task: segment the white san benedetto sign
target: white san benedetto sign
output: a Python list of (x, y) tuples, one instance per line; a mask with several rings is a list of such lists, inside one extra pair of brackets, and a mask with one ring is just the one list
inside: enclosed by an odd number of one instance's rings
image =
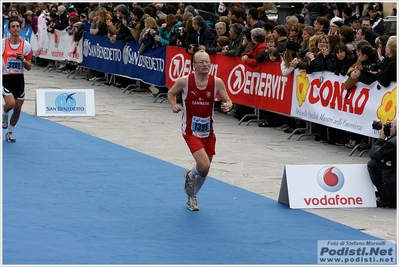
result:
[(94, 91), (93, 89), (36, 89), (36, 112), (37, 116), (95, 116), (95, 112)]

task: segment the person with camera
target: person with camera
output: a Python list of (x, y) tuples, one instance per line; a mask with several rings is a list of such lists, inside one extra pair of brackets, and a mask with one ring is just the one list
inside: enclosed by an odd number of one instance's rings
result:
[(225, 56), (238, 56), (241, 54), (242, 48), (243, 36), (242, 31), (243, 33), (244, 28), (241, 23), (240, 25), (239, 23), (234, 23), (229, 26), (230, 30), (229, 32), (230, 38), (230, 42), (228, 46), (223, 48), (222, 49), (221, 53)]
[(365, 84), (369, 84), (373, 83), (376, 79), (375, 75), (370, 75), (369, 71), (376, 71), (378, 67), (377, 64), (379, 60), (377, 51), (371, 45), (367, 44), (361, 46), (358, 50), (358, 58), (357, 62), (352, 65), (348, 70), (348, 77), (344, 84), (344, 86), (347, 91), (345, 98), (348, 98), (350, 93), (351, 88), (358, 82), (361, 82)]
[(195, 38), (195, 42), (188, 44), (186, 48), (186, 52), (192, 55), (199, 50), (205, 50), (207, 46), (208, 46), (212, 43), (214, 39), (216, 34), (214, 32), (205, 22), (204, 18), (200, 15), (196, 15), (193, 19), (193, 27), (196, 34)]
[[(379, 83), (381, 86), (386, 87), (393, 81), (397, 82), (396, 81), (397, 76), (397, 72), (396, 51), (397, 43), (396, 39), (389, 39), (385, 48), (385, 56), (382, 61), (378, 66), (378, 70), (371, 70), (368, 72), (374, 74), (376, 79)], [(381, 89), (378, 86), (377, 89)]]
[(176, 28), (177, 30), (181, 25), (181, 21), (178, 21), (175, 15), (173, 14), (167, 14), (166, 17), (165, 23), (162, 23), (161, 27), (159, 29), (159, 35), (155, 35), (155, 40), (159, 42), (163, 45), (169, 45), (170, 43), (171, 35), (176, 32)]
[(380, 129), (380, 135), (379, 137), (369, 151), (370, 160), (367, 164), (367, 166), (370, 178), (377, 190), (376, 195), (377, 207), (396, 207), (396, 175), (397, 171), (396, 146), (397, 119), (395, 118), (392, 122), (384, 125), (380, 122), (373, 122), (373, 129)]
[[(229, 31), (227, 31), (226, 23), (222, 21), (220, 21), (215, 24), (216, 35), (212, 43), (208, 46), (207, 45), (205, 50), (209, 55), (214, 54), (218, 52), (221, 52), (224, 47), (226, 49), (225, 45), (221, 45), (220, 46), (219, 37), (223, 36), (229, 39), (230, 38)], [(229, 40), (227, 44), (226, 45), (228, 45), (230, 40)], [(227, 49), (228, 51), (228, 46)]]

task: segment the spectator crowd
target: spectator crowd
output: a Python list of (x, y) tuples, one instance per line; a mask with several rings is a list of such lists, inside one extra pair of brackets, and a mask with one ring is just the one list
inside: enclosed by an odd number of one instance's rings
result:
[[(3, 21), (15, 17), (21, 21), (22, 27), (31, 26), (35, 35), (44, 35), (55, 30), (65, 31), (74, 36), (76, 47), (85, 32), (95, 35), (107, 36), (110, 42), (122, 40), (126, 42), (137, 41), (140, 45), (139, 53), (144, 54), (150, 49), (168, 45), (184, 48), (188, 54), (193, 54), (199, 50), (204, 50), (209, 54), (219, 53), (227, 57), (240, 57), (245, 66), (256, 67), (265, 62), (280, 62), (282, 74), (286, 76), (298, 68), (304, 70), (308, 73), (329, 71), (347, 78), (345, 85), (348, 96), (353, 85), (359, 82), (370, 84), (377, 81), (381, 89), (396, 81), (397, 72), (396, 67), (396, 36), (384, 35), (383, 3), (295, 3), (295, 14), (285, 17), (285, 25), (280, 25), (274, 20), (268, 18), (264, 3), (220, 3), (216, 21), (201, 16), (198, 9), (189, 3), (163, 3), (157, 2), (145, 4), (137, 2), (131, 4), (125, 3), (92, 2), (88, 3), (3, 3)], [(369, 149), (371, 145), (368, 138), (340, 130), (319, 126), (319, 133), (315, 140), (338, 145), (344, 145), (350, 148), (357, 146), (359, 150)], [(302, 133), (294, 130), (301, 127), (304, 122), (265, 111), (261, 111), (262, 119), (257, 123), (261, 127), (274, 126), (287, 133)], [(240, 119), (252, 109), (236, 104), (228, 114)], [(116, 77), (116, 86), (125, 87), (134, 82), (126, 77)], [(86, 70), (86, 79), (92, 80), (104, 74), (93, 70)], [(67, 73), (71, 70), (69, 64), (61, 64), (60, 69)], [(156, 88), (155, 95), (167, 92), (168, 88)], [(396, 15), (396, 8), (391, 11)]]

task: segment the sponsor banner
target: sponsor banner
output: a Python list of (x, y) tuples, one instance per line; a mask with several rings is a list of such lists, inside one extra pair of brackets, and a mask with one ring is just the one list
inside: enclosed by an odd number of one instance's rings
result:
[(395, 241), (377, 240), (318, 240), (317, 245), (318, 264), (331, 265), (396, 265), (397, 261), (396, 246)]
[(392, 83), (387, 87), (380, 86), (378, 82), (368, 85), (358, 82), (350, 91), (349, 98), (344, 98), (347, 92), (344, 88), (345, 77), (336, 75), (330, 72), (316, 72), (308, 75), (305, 70), (295, 70), (294, 77), (294, 86), (292, 100), (291, 116), (295, 117), (327, 126), (367, 136), (378, 138), (380, 131), (373, 130), (371, 126), (374, 119), (385, 123), (394, 119), (396, 115), (397, 105), (397, 96), (396, 83)]
[(82, 38), (79, 42), (78, 46), (76, 46), (74, 40), (74, 35), (70, 36), (66, 31), (55, 30), (53, 34), (48, 33), (49, 43), (48, 50), (42, 49), (44, 48), (39, 48), (39, 43), (38, 36), (32, 34), (31, 39), (31, 43), (33, 55), (42, 58), (58, 61), (64, 61), (66, 60), (81, 63), (83, 59), (82, 54)]
[[(266, 62), (255, 68), (245, 66), (239, 57), (226, 57), (219, 53), (210, 56), (212, 64), (210, 73), (222, 79), (225, 83), (228, 94), (234, 103), (240, 104), (261, 109), (289, 115), (291, 114), (292, 89), (293, 83), (293, 74), (286, 77), (281, 75), (280, 63)], [(167, 67), (166, 76), (166, 86), (171, 87), (178, 78), (187, 75), (191, 72), (191, 62), (192, 56), (186, 52), (183, 48), (168, 46), (166, 56)]]
[[(25, 27), (27, 28), (21, 28), (20, 33), (20, 37), (30, 43), (31, 41), (31, 36), (33, 32), (33, 31), (30, 25), (29, 25)], [(10, 32), (9, 34), (8, 27), (9, 21), (5, 19), (4, 21), (3, 19), (3, 38), (7, 38), (10, 37)]]
[(376, 207), (375, 190), (368, 173), (366, 164), (350, 164), (346, 165), (289, 165), (285, 166), (278, 202), (289, 204), (291, 208), (295, 209), (308, 208), (344, 208), (367, 207)]
[(83, 38), (83, 66), (95, 70), (103, 72), (131, 78), (141, 80), (147, 83), (159, 86), (165, 86), (165, 66), (166, 50), (165, 45), (159, 48), (147, 49), (143, 55), (139, 55), (139, 43), (134, 41), (127, 44), (123, 39), (113, 43), (105, 36), (90, 35), (92, 34), (85, 32)]
[(52, 89), (37, 89), (36, 92), (36, 110), (37, 116), (95, 116), (94, 89), (72, 89), (68, 90)]

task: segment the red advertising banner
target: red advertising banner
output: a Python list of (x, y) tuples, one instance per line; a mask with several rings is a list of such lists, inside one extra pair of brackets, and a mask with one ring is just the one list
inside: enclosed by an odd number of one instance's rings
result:
[[(245, 66), (240, 57), (227, 57), (218, 53), (210, 56), (212, 64), (210, 73), (222, 79), (225, 83), (228, 94), (234, 103), (288, 115), (291, 115), (291, 105), (293, 89), (293, 73), (286, 77), (281, 75), (280, 63), (276, 63), (266, 62), (255, 68)], [(192, 55), (186, 53), (183, 48), (168, 46), (166, 53), (166, 87), (172, 87), (177, 78), (187, 75), (191, 72), (191, 63)]]

